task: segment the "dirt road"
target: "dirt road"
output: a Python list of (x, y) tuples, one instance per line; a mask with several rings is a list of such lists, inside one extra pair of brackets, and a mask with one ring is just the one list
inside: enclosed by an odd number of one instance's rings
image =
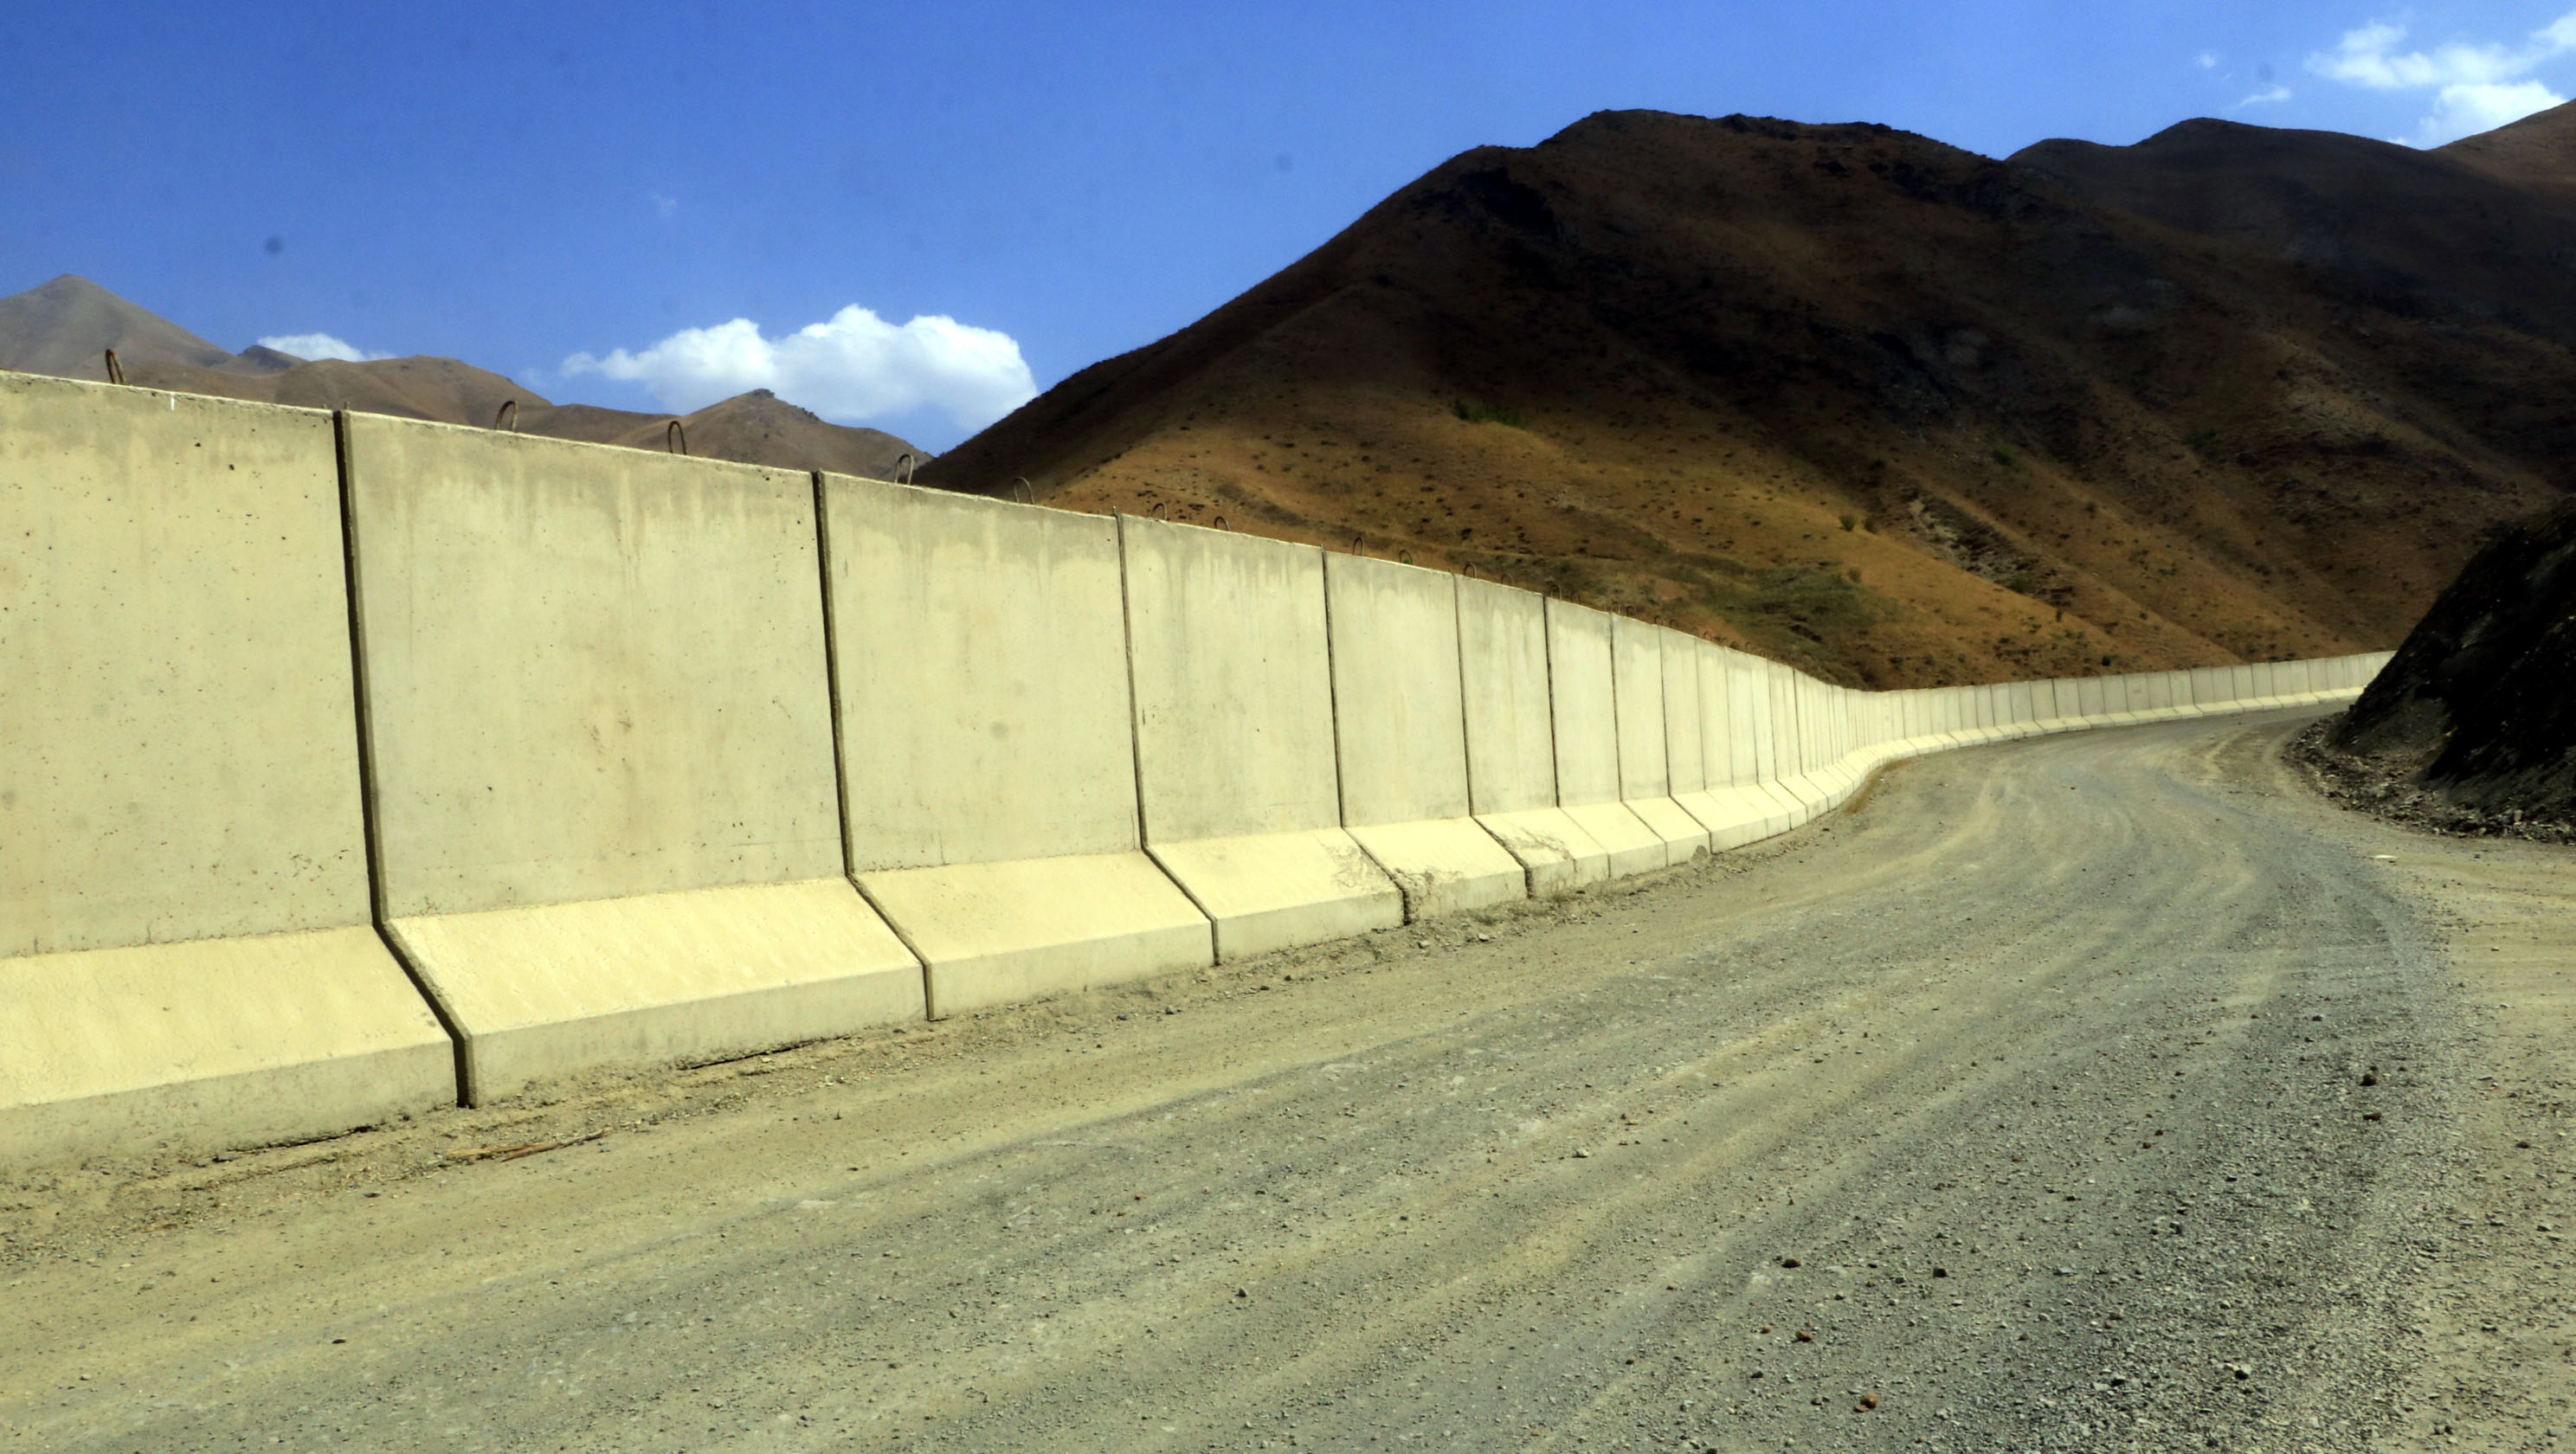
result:
[(2571, 1426), (2564, 1230), (2576, 854), (2415, 836), (2341, 813), (2307, 794), (2276, 755), (2298, 717), (2073, 734), (1897, 767), (1862, 805), (1774, 844), (1615, 893), (675, 1076), (570, 1087), (549, 1105), (448, 1113), (335, 1141), (197, 1164), (95, 1165), (0, 1182), (0, 1447), (54, 1450), (416, 1449), (2163, 1449), (2554, 1448)]

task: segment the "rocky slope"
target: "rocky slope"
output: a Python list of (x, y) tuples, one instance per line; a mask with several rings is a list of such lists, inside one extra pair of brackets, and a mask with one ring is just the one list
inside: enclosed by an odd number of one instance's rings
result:
[(2345, 715), (2312, 736), (2310, 752), (2339, 796), (2380, 813), (2450, 830), (2576, 842), (2576, 501), (2497, 530), (2443, 593), (2372, 685)]

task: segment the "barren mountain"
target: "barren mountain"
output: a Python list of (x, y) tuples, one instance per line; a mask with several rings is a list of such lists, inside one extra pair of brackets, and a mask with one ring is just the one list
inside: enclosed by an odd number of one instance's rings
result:
[(129, 368), (140, 362), (209, 370), (235, 367), (234, 355), (77, 276), (66, 274), (25, 292), (0, 299), (0, 368), (66, 377), (100, 378), (105, 350), (116, 349)]
[[(78, 276), (66, 275), (0, 302), (0, 368), (90, 379), (103, 378), (105, 349), (114, 348), (129, 384), (306, 407), (337, 408), (459, 424), (496, 426), (506, 402), (516, 400), (515, 427), (528, 433), (663, 450), (671, 416), (580, 405), (556, 406), (511, 379), (448, 358), (421, 356), (363, 362), (304, 360), (257, 344), (235, 356)], [(832, 424), (761, 389), (682, 415), (686, 445), (698, 455), (779, 467), (886, 476), (914, 446), (884, 431)]]
[(2394, 644), (2465, 557), (2481, 526), (2557, 499), (2575, 434), (2567, 218), (2554, 201), (2493, 169), (2356, 138), (2191, 122), (2130, 149), (2050, 142), (2000, 162), (1885, 127), (1602, 112), (1529, 149), (1478, 148), (1433, 169), (1300, 261), (1172, 337), (1088, 368), (928, 467), (925, 479), (1082, 508), (1148, 512), (1461, 568), (1682, 625), (1849, 682), (1898, 685), (2327, 654)]

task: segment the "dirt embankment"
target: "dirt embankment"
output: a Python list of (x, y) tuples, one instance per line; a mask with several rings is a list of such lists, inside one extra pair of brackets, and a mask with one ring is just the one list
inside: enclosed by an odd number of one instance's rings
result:
[(2346, 715), (2307, 734), (2300, 748), (2337, 798), (2386, 816), (2451, 832), (2576, 843), (2576, 502), (2499, 529), (2439, 598), (2386, 668)]

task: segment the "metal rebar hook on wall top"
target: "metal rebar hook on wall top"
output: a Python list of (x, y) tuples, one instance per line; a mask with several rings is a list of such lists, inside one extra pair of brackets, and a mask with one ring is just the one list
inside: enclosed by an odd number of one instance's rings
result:
[(1017, 477), (1015, 481), (1021, 504), (1036, 505), (1034, 487), (1026, 477)]
[(106, 348), (104, 352), (104, 362), (107, 381), (117, 385), (124, 385), (127, 381), (116, 351), (112, 348)]
[(518, 401), (513, 398), (504, 401), (496, 411), (493, 428), (497, 430), (505, 429), (510, 432), (517, 432)]
[(908, 485), (913, 482), (913, 474), (916, 462), (915, 457), (911, 452), (905, 452), (898, 456), (893, 468), (889, 473), (894, 482)]
[(684, 456), (689, 454), (683, 423), (678, 419), (673, 419), (668, 422), (666, 429), (666, 451)]

